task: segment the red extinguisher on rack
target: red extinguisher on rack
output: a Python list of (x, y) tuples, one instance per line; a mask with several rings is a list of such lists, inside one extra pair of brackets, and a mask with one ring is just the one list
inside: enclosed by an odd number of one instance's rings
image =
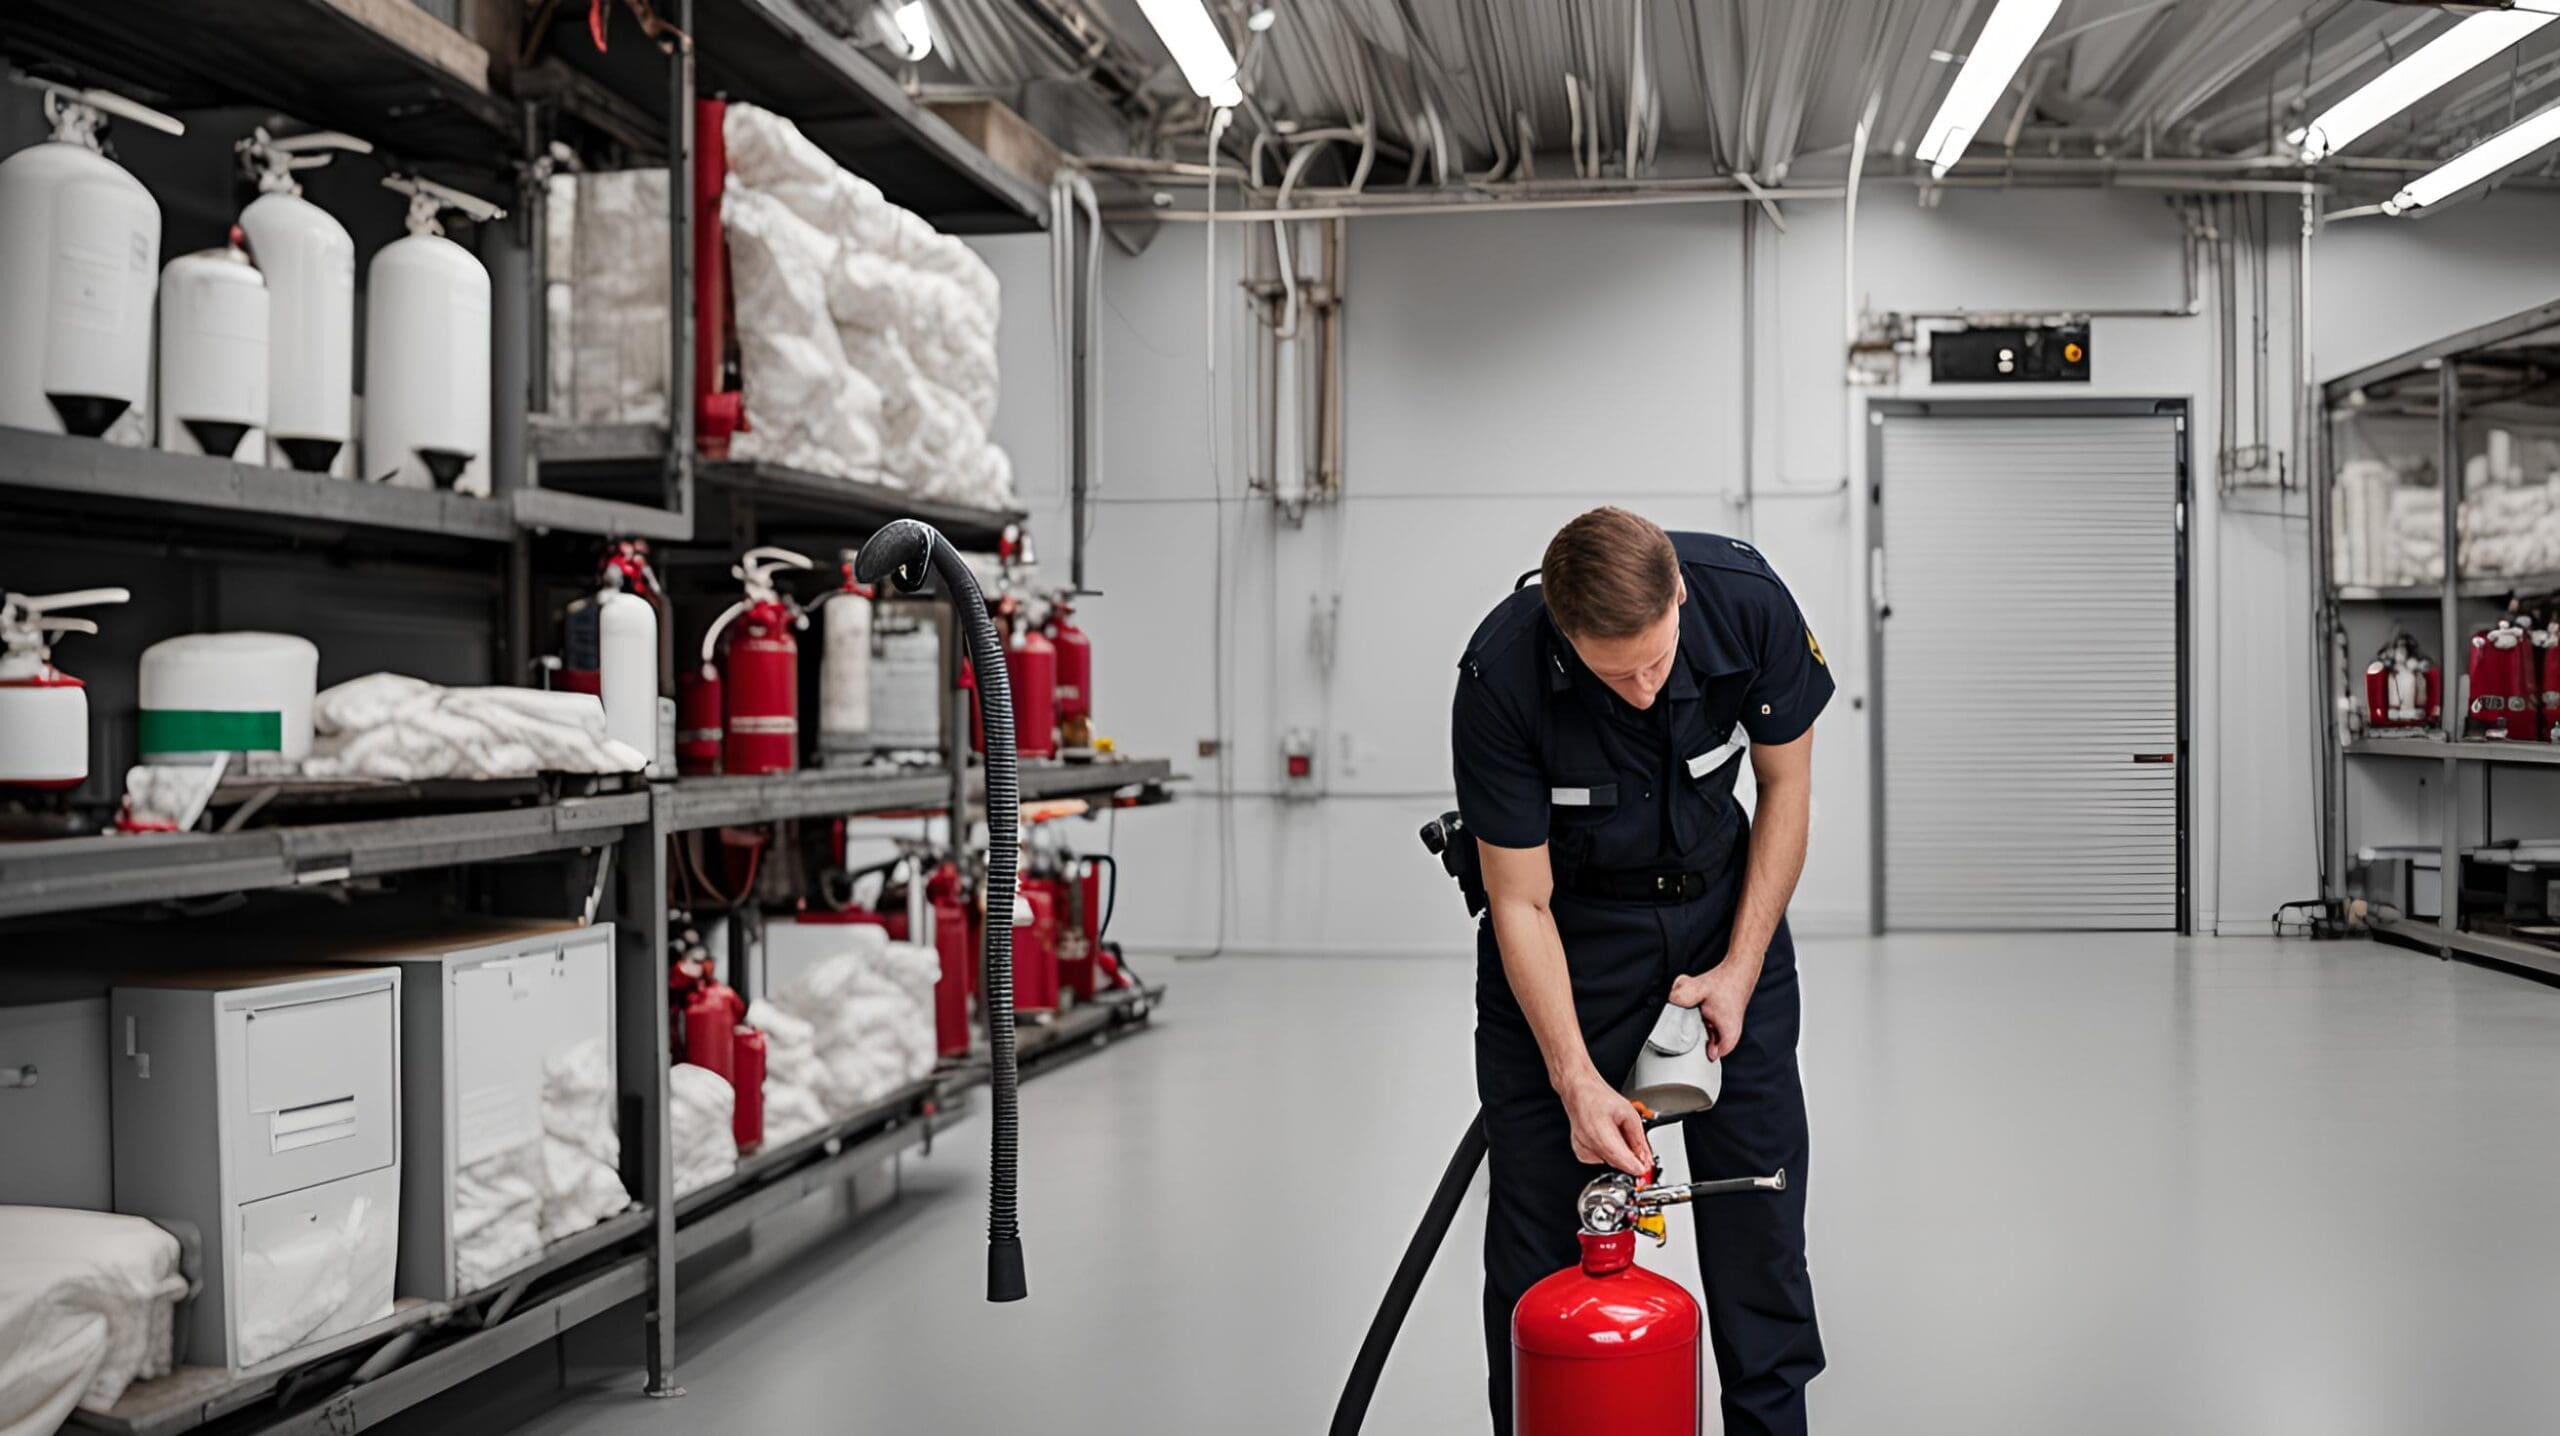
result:
[(2527, 629), (2532, 651), (2529, 661), (2529, 671), (2535, 703), (2535, 738), (2539, 741), (2560, 741), (2560, 614), (2555, 614), (2550, 620)]
[(2535, 733), (2535, 681), (2530, 669), (2535, 652), (2524, 627), (2511, 617), (2501, 617), (2493, 626), (2472, 635), (2468, 672), (2469, 696), (2466, 736), (2486, 740), (2530, 740)]
[(1072, 623), (1072, 591), (1060, 590), (1052, 599), (1045, 633), (1055, 652), (1056, 708), (1060, 747), (1070, 749), (1088, 748), (1093, 744), (1092, 703), (1092, 644), (1089, 635)]
[(2367, 725), (2370, 730), (2381, 731), (2431, 728), (2441, 723), (2442, 675), (2437, 665), (2421, 651), (2413, 637), (2404, 632), (2396, 635), (2366, 668)]
[[(794, 771), (798, 761), (798, 650), (793, 631), (807, 627), (806, 613), (774, 584), (773, 575), (784, 568), (812, 569), (809, 558), (782, 548), (762, 547), (749, 550), (731, 570), (744, 586), (744, 595), (712, 622), (703, 639), (701, 665), (691, 685), (680, 693), (679, 756), (698, 764), (706, 756), (703, 723), (716, 708), (720, 738), (718, 764), (712, 771), (735, 775), (758, 775)], [(681, 734), (693, 734), (690, 750)]]
[(1016, 696), (1017, 750), (1023, 757), (1055, 757), (1058, 745), (1056, 649), (1029, 618), (1018, 599), (1009, 595), (999, 605), (998, 618), (1006, 633), (1006, 663), (1012, 691)]
[(940, 970), (934, 995), (938, 1052), (941, 1057), (965, 1056), (970, 1046), (969, 1006), (975, 991), (975, 952), (973, 930), (958, 867), (947, 861), (936, 868), (925, 882)]

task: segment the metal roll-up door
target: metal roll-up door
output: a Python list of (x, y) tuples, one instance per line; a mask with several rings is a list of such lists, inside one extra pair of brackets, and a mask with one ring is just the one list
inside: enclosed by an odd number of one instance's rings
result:
[(1963, 417), (1887, 414), (1882, 425), (1879, 501), (1883, 926), (1897, 930), (2178, 928), (2181, 920), (2180, 418), (2166, 415), (2111, 417)]

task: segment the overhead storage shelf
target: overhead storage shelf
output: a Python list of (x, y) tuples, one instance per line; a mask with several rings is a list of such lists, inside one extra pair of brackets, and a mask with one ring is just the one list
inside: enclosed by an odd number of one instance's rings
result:
[(242, 103), (268, 107), (318, 126), (358, 135), (399, 160), (441, 161), (495, 174), (518, 149), (513, 106), (490, 90), (488, 54), (480, 45), (409, 0), (122, 0), (107, 6), (80, 0), (12, 0), (0, 6), (0, 49), (25, 68), (109, 87), (162, 109), (183, 110)]
[(876, 184), (890, 198), (950, 233), (1028, 232), (1046, 228), (1047, 197), (1028, 180), (1004, 168), (905, 92), (894, 76), (814, 19), (796, 0), (695, 0), (698, 89), (706, 95), (723, 93), (784, 115), (842, 166)]
[(317, 883), (572, 850), (615, 840), (620, 829), (648, 822), (650, 794), (633, 792), (490, 810), (219, 833), (111, 835), (0, 845), (0, 917), (23, 916)]
[(1004, 528), (1024, 517), (1019, 510), (987, 510), (929, 499), (882, 477), (869, 480), (841, 479), (760, 463), (720, 462), (697, 466), (697, 480), (727, 498), (752, 503), (760, 524), (768, 529), (866, 534), (900, 518), (916, 518), (932, 524), (961, 549), (994, 550)]
[[(2480, 599), (2500, 598), (2512, 593), (2533, 593), (2560, 590), (2560, 573), (2535, 573), (2530, 574), (2495, 576), (2475, 576), (2462, 579), (2457, 586), (2458, 596)], [(2336, 594), (2341, 601), (2425, 604), (2435, 604), (2441, 600), (2443, 591), (2440, 583), (2395, 586), (2341, 585)]]
[(94, 439), (0, 426), (0, 501), (73, 509), (121, 521), (151, 519), (254, 528), (261, 533), (294, 532), (329, 534), (358, 530), (425, 535), (480, 542), (504, 542), (514, 538), (517, 522), (506, 503), (436, 490), (397, 487), (153, 449), (121, 446)]

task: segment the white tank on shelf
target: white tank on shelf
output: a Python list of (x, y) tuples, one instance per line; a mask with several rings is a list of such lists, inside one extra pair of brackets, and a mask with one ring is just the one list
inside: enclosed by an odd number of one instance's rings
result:
[(241, 245), (241, 232), (235, 227), (229, 245), (175, 258), (163, 271), (160, 290), (159, 446), (166, 450), (262, 463), (269, 406), (270, 299), (264, 279)]
[(853, 579), (850, 553), (842, 562), (843, 586), (820, 601), (823, 641), (819, 686), (820, 749), (827, 752), (850, 752), (865, 748), (871, 723), (872, 601), (870, 590)]
[(407, 235), (382, 249), (368, 267), (363, 428), (365, 476), (375, 481), (485, 495), (489, 490), (491, 321), (488, 273), (474, 256), (444, 236), (437, 215), (449, 209), (482, 224), (503, 217), (500, 207), (424, 179), (393, 175), (384, 183), (410, 196)]
[(150, 393), (153, 303), (159, 273), (160, 211), (146, 187), (101, 152), (99, 135), (110, 113), (174, 135), (184, 133), (180, 121), (106, 92), (46, 84), (44, 104), (52, 138), (0, 160), (0, 425), (102, 437), (128, 412), (143, 409)]
[(56, 615), (62, 609), (128, 602), (128, 589), (100, 588), (40, 596), (0, 594), (0, 786), (63, 789), (80, 786), (89, 767), (89, 709), (82, 681), (56, 668), (50, 661), (51, 639), (62, 633), (97, 634), (95, 621)]
[(355, 248), (351, 236), (333, 216), (303, 197), (297, 173), (329, 163), (333, 151), (370, 152), (369, 143), (334, 131), (275, 138), (262, 126), (236, 147), (262, 193), (241, 212), (239, 225), (252, 258), (265, 277), (269, 296), (267, 463), (301, 470), (352, 476), (354, 425)]

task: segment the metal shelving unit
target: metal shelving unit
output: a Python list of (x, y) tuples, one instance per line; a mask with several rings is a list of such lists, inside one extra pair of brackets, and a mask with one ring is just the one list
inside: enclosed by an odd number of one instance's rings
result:
[[(2560, 591), (2560, 572), (2467, 573), (2465, 505), (2490, 429), (2537, 430), (2560, 439), (2560, 302), (2455, 335), (2327, 383), (2323, 391), (2328, 478), (2315, 511), (2315, 571), (2321, 587), (2316, 632), (2321, 676), (2317, 722), (2322, 760), (2323, 857), (2330, 899), (2360, 896), (2355, 854), (2369, 847), (2422, 842), (2437, 850), (2442, 903), (2436, 920), (2381, 915), (2370, 923), (2378, 937), (2560, 978), (2560, 949), (2481, 929), (2461, 901), (2464, 852), (2499, 837), (2500, 820), (2553, 814), (2542, 771), (2560, 767), (2560, 744), (2463, 738), (2468, 703), (2466, 662), (2470, 634), (2496, 617), (2508, 595)], [(2411, 579), (2404, 554), (2399, 572), (2368, 573), (2370, 553), (2341, 552), (2350, 505), (2343, 491), (2350, 454), (2383, 463), (2398, 475), (2391, 497), (2430, 490), (2436, 577)], [(2437, 658), (2443, 686), (2444, 731), (2368, 730), (2361, 720), (2366, 657), (2398, 632), (2408, 632)], [(2501, 776), (2524, 789), (2524, 801), (2500, 801)], [(2362, 523), (2388, 523), (2390, 508), (2374, 513), (2368, 493)]]
[[(617, 10), (611, 55), (594, 54), (575, 6), (546, 12), (548, 29), (514, 34), (506, 7), (464, 7), (462, 29), (405, 0), (24, 0), (0, 6), (0, 60), (229, 126), (268, 111), (372, 140), (383, 158), (507, 201), (511, 217), (463, 236), (489, 268), (494, 332), (490, 497), (401, 488), (0, 428), (0, 519), (18, 536), (111, 555), (183, 555), (190, 572), (156, 611), (130, 610), (142, 642), (172, 624), (241, 622), (222, 591), (229, 565), (420, 590), (453, 590), (488, 639), (487, 672), (520, 675), (559, 585), (582, 582), (577, 547), (546, 536), (593, 535), (728, 548), (761, 526), (849, 543), (894, 518), (924, 517), (962, 545), (987, 548), (1017, 515), (929, 502), (888, 477), (849, 482), (755, 464), (697, 462), (693, 421), (692, 126), (697, 83), (793, 117), (819, 145), (908, 207), (954, 232), (1035, 231), (1046, 223), (1045, 195), (994, 162), (791, 0), (662, 0), (659, 11), (695, 39), (690, 51), (662, 57)], [(890, 1163), (963, 1113), (984, 1069), (964, 1061), (813, 1137), (753, 1155), (723, 1184), (676, 1199), (670, 1154), (666, 980), (669, 839), (689, 830), (810, 818), (961, 810), (960, 832), (984, 785), (969, 763), (968, 718), (957, 693), (940, 766), (667, 782), (576, 797), (539, 784), (440, 794), (432, 811), (368, 792), (360, 809), (271, 808), (238, 830), (0, 843), (0, 939), (141, 905), (470, 871), (455, 893), (512, 884), (537, 893), (592, 892), (618, 927), (613, 980), (624, 1174), (635, 1205), (489, 1290), (453, 1301), (402, 1300), (390, 1318), (243, 1373), (192, 1368), (135, 1388), (112, 1413), (83, 1422), (126, 1436), (172, 1436), (195, 1429), (343, 1434), (375, 1425), (619, 1305), (642, 1303), (648, 1391), (673, 1393), (678, 1264), (813, 1194)], [(529, 179), (562, 137), (603, 163), (668, 166), (672, 423), (577, 426), (540, 415), (546, 186)], [(1023, 1029), (1026, 1074), (1143, 1027), (1161, 989), (1101, 1001)], [(1091, 796), (1169, 780), (1168, 762), (1030, 765), (1025, 798)]]

